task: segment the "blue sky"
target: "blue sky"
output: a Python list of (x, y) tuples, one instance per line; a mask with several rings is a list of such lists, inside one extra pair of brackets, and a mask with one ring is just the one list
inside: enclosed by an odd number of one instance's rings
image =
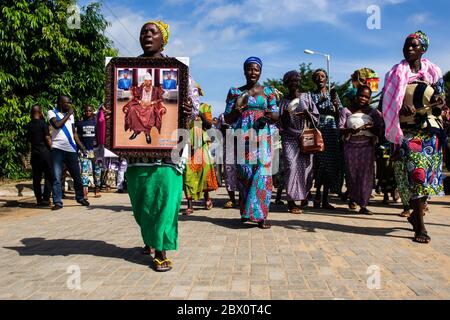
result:
[[(136, 56), (142, 53), (138, 39), (140, 27), (148, 20), (163, 19), (171, 26), (171, 37), (165, 51), (169, 56), (190, 56), (190, 72), (205, 92), (204, 101), (212, 104), (215, 116), (223, 112), (226, 95), (230, 87), (244, 84), (242, 62), (250, 55), (260, 56), (264, 63), (262, 78), (281, 78), (285, 72), (297, 68), (301, 62), (312, 63), (314, 67), (325, 67), (325, 59), (320, 56), (305, 55), (303, 51), (307, 48), (332, 54), (331, 76), (334, 81), (345, 82), (354, 70), (363, 67), (371, 67), (382, 77), (391, 67), (402, 59), (402, 47), (405, 37), (420, 28), (430, 36), (431, 45), (426, 57), (439, 65), (445, 72), (450, 70), (450, 24), (449, 20), (450, 2), (445, 0), (251, 0), (244, 1), (236, 0), (167, 0), (163, 1), (145, 0), (118, 1), (106, 0), (103, 4), (103, 12), (111, 24), (106, 33), (114, 42), (121, 56)], [(367, 9), (372, 4), (381, 8), (381, 30), (369, 30), (367, 26), (368, 14)], [(78, 1), (78, 5), (82, 6), (90, 1)]]

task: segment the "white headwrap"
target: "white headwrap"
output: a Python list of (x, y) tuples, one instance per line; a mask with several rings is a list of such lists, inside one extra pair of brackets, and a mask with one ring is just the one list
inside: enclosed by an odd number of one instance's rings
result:
[(151, 81), (152, 81), (152, 77), (150, 73), (146, 73), (146, 75), (144, 77), (144, 81), (150, 80)]

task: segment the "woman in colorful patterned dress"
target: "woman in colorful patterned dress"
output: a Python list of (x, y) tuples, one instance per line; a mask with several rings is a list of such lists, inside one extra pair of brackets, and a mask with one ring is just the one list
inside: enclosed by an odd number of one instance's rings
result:
[[(184, 186), (186, 197), (189, 204), (185, 214), (189, 215), (193, 213), (193, 200), (199, 200), (204, 194), (205, 206), (205, 210), (211, 210), (213, 206), (209, 193), (218, 189), (218, 184), (214, 168), (214, 164), (209, 152), (209, 144), (211, 141), (206, 131), (212, 128), (212, 115), (211, 106), (203, 102), (199, 108), (199, 114), (195, 121), (191, 123), (190, 130), (190, 136), (192, 149), (191, 160), (187, 165), (184, 174)], [(198, 88), (201, 97), (203, 95), (200, 87)]]
[[(234, 87), (230, 89), (226, 100), (225, 121), (229, 124), (234, 124), (233, 130), (238, 137), (238, 145), (244, 141), (246, 151), (238, 154), (237, 171), (238, 187), (240, 195), (240, 204), (241, 220), (245, 222), (250, 221), (257, 222), (260, 228), (267, 229), (271, 227), (267, 220), (273, 185), (271, 171), (272, 143), (272, 135), (274, 130), (270, 124), (278, 120), (278, 110), (275, 90), (271, 87), (263, 87), (259, 83), (262, 67), (262, 60), (256, 57), (249, 57), (244, 64), (244, 73), (247, 81), (246, 85), (238, 88)], [(252, 146), (250, 142), (259, 144), (256, 148)]]
[[(403, 163), (405, 179), (397, 182), (401, 193), (409, 195), (412, 213), (408, 220), (412, 225), (414, 232), (414, 241), (421, 243), (427, 243), (431, 241), (424, 224), (424, 216), (427, 201), (430, 196), (444, 196), (442, 178), (442, 147), (446, 142), (446, 136), (439, 124), (441, 118), (435, 114), (440, 114), (440, 110), (436, 109), (422, 117), (414, 106), (404, 103), (407, 86), (418, 81), (426, 83), (434, 88), (434, 94), (431, 102), (435, 107), (444, 106), (443, 93), (443, 79), (441, 69), (426, 59), (422, 58), (429, 46), (429, 39), (423, 32), (419, 31), (408, 36), (403, 47), (404, 60), (393, 67), (386, 77), (383, 102), (383, 114), (385, 123), (386, 137), (389, 141), (397, 146), (395, 158)], [(413, 117), (413, 123), (409, 124), (401, 120), (400, 116), (407, 117)]]
[[(300, 137), (307, 124), (307, 121), (313, 121), (318, 124), (319, 117), (319, 113), (309, 93), (300, 93), (298, 89), (301, 80), (299, 72), (295, 71), (290, 71), (284, 75), (283, 82), (289, 91), (288, 95), (281, 100), (280, 105), (282, 146), (284, 158), (285, 183), (288, 200), (288, 208), (290, 213), (295, 214), (301, 214), (303, 207), (307, 206), (308, 202), (307, 198), (312, 187), (313, 177), (313, 154), (303, 154), (300, 148)], [(290, 110), (289, 106), (294, 99), (298, 99), (298, 103)], [(295, 201), (301, 201), (301, 208), (296, 205)]]
[[(324, 152), (315, 156), (314, 172), (315, 184), (317, 190), (314, 202), (314, 207), (319, 208), (321, 204), (323, 208), (330, 209), (335, 209), (329, 202), (329, 193), (341, 194), (344, 177), (343, 166), (343, 156), (341, 139), (337, 125), (340, 110), (343, 108), (340, 100), (335, 90), (330, 93), (327, 88), (328, 76), (325, 70), (319, 69), (313, 73), (313, 80), (317, 86), (317, 90), (311, 94), (314, 103), (315, 103), (320, 114), (320, 130), (323, 136), (325, 147)], [(323, 195), (321, 195), (321, 189), (323, 185)]]

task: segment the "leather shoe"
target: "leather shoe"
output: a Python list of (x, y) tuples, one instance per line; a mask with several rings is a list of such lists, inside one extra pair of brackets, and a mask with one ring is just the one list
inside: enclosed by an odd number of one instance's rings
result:
[(81, 199), (83, 200), (77, 200), (78, 203), (84, 206), (88, 206), (91, 204), (85, 199)]
[(130, 136), (129, 140), (134, 140), (138, 135), (138, 133), (134, 133)]
[(59, 210), (63, 208), (63, 206), (58, 204), (55, 204), (52, 208), (51, 210), (54, 211)]

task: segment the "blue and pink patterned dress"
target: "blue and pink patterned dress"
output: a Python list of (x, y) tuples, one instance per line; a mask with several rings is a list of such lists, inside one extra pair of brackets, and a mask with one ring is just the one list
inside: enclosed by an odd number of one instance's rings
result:
[[(261, 95), (254, 97), (250, 97), (241, 117), (236, 122), (233, 127), (234, 133), (237, 134), (240, 132), (246, 137), (240, 141), (238, 137), (238, 143), (243, 142), (245, 146), (245, 152), (238, 154), (237, 173), (237, 182), (240, 195), (240, 207), (241, 217), (256, 222), (260, 222), (265, 221), (268, 215), (273, 183), (271, 170), (272, 160), (272, 135), (275, 130), (274, 126), (266, 124), (263, 128), (260, 124), (260, 119), (264, 117), (265, 110), (269, 110), (273, 112), (278, 112), (277, 101), (273, 87), (264, 87)], [(227, 98), (225, 114), (231, 113), (236, 106), (237, 99), (244, 92), (239, 88), (230, 88)], [(255, 144), (255, 139), (258, 144), (258, 148), (249, 149), (248, 147)]]

